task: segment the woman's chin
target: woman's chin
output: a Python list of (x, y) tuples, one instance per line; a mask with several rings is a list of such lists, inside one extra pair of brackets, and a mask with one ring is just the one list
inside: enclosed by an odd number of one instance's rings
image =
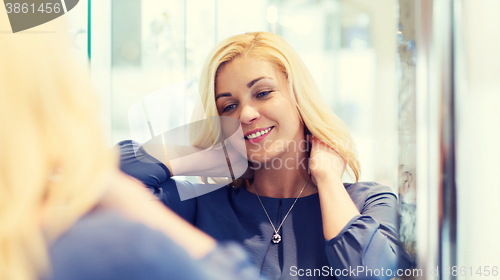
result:
[(278, 161), (276, 160), (280, 160), (280, 155), (282, 154), (277, 152), (273, 152), (253, 153), (249, 152), (248, 155), (248, 159), (254, 166), (255, 167), (261, 167), (265, 165), (267, 166), (267, 165), (271, 166), (272, 163)]

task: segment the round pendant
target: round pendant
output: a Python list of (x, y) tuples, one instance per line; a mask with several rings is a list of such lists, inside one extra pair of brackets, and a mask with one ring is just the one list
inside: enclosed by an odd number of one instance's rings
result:
[(281, 237), (280, 235), (276, 233), (276, 234), (273, 235), (272, 239), (273, 243), (277, 244), (278, 243), (281, 241)]

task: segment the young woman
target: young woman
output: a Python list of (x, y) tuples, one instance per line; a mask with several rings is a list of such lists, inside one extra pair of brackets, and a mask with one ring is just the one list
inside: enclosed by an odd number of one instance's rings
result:
[[(86, 75), (79, 70), (71, 54), (71, 46), (64, 36), (66, 29), (57, 29), (56, 33), (0, 34), (0, 156), (0, 280), (22, 280), (45, 279), (60, 280), (97, 279), (258, 279), (258, 271), (253, 272), (242, 250), (232, 245), (217, 245), (213, 239), (190, 225), (156, 201), (152, 201), (150, 193), (119, 170), (117, 153), (106, 146), (98, 119), (98, 103)], [(0, 7), (0, 30), (9, 30), (6, 14)]]
[[(343, 184), (341, 180), (347, 165), (358, 182), (360, 170), (351, 135), (343, 122), (327, 107), (307, 69), (290, 46), (278, 36), (267, 32), (255, 32), (231, 37), (218, 44), (209, 56), (201, 76), (200, 93), (207, 116), (233, 117), (239, 121), (244, 135), (246, 154), (252, 171), (249, 178), (236, 180), (227, 187), (182, 202), (175, 185), (190, 183), (172, 180), (170, 176), (201, 173), (207, 175), (207, 170), (220, 170), (220, 163), (211, 149), (202, 150), (189, 158), (191, 163), (180, 160), (154, 159), (157, 153), (146, 145), (138, 150), (133, 141), (121, 141), (121, 169), (144, 182), (165, 204), (197, 227), (218, 240), (234, 240), (244, 245), (262, 274), (271, 279), (295, 279), (301, 276), (329, 277), (333, 279), (368, 278), (385, 279), (394, 277), (398, 267), (406, 268), (411, 266), (411, 259), (398, 240), (398, 221), (397, 198), (390, 188), (373, 183)], [(207, 127), (199, 130), (201, 140), (210, 134)]]

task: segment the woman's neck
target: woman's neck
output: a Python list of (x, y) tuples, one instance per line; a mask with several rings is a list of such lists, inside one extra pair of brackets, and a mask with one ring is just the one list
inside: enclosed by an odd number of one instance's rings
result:
[(283, 163), (279, 169), (268, 165), (264, 165), (265, 167), (255, 170), (253, 183), (247, 188), (248, 191), (265, 197), (284, 198), (296, 198), (304, 187), (304, 190), (301, 195), (301, 197), (313, 194), (319, 192), (309, 177), (310, 175), (308, 171), (308, 155), (306, 151), (284, 156), (280, 158), (281, 162)]

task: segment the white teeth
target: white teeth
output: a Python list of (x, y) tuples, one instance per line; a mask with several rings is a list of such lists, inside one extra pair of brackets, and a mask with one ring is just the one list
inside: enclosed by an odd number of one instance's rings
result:
[(257, 132), (247, 136), (246, 138), (248, 139), (252, 139), (263, 135), (267, 133), (272, 129), (270, 128), (267, 129), (262, 131)]

